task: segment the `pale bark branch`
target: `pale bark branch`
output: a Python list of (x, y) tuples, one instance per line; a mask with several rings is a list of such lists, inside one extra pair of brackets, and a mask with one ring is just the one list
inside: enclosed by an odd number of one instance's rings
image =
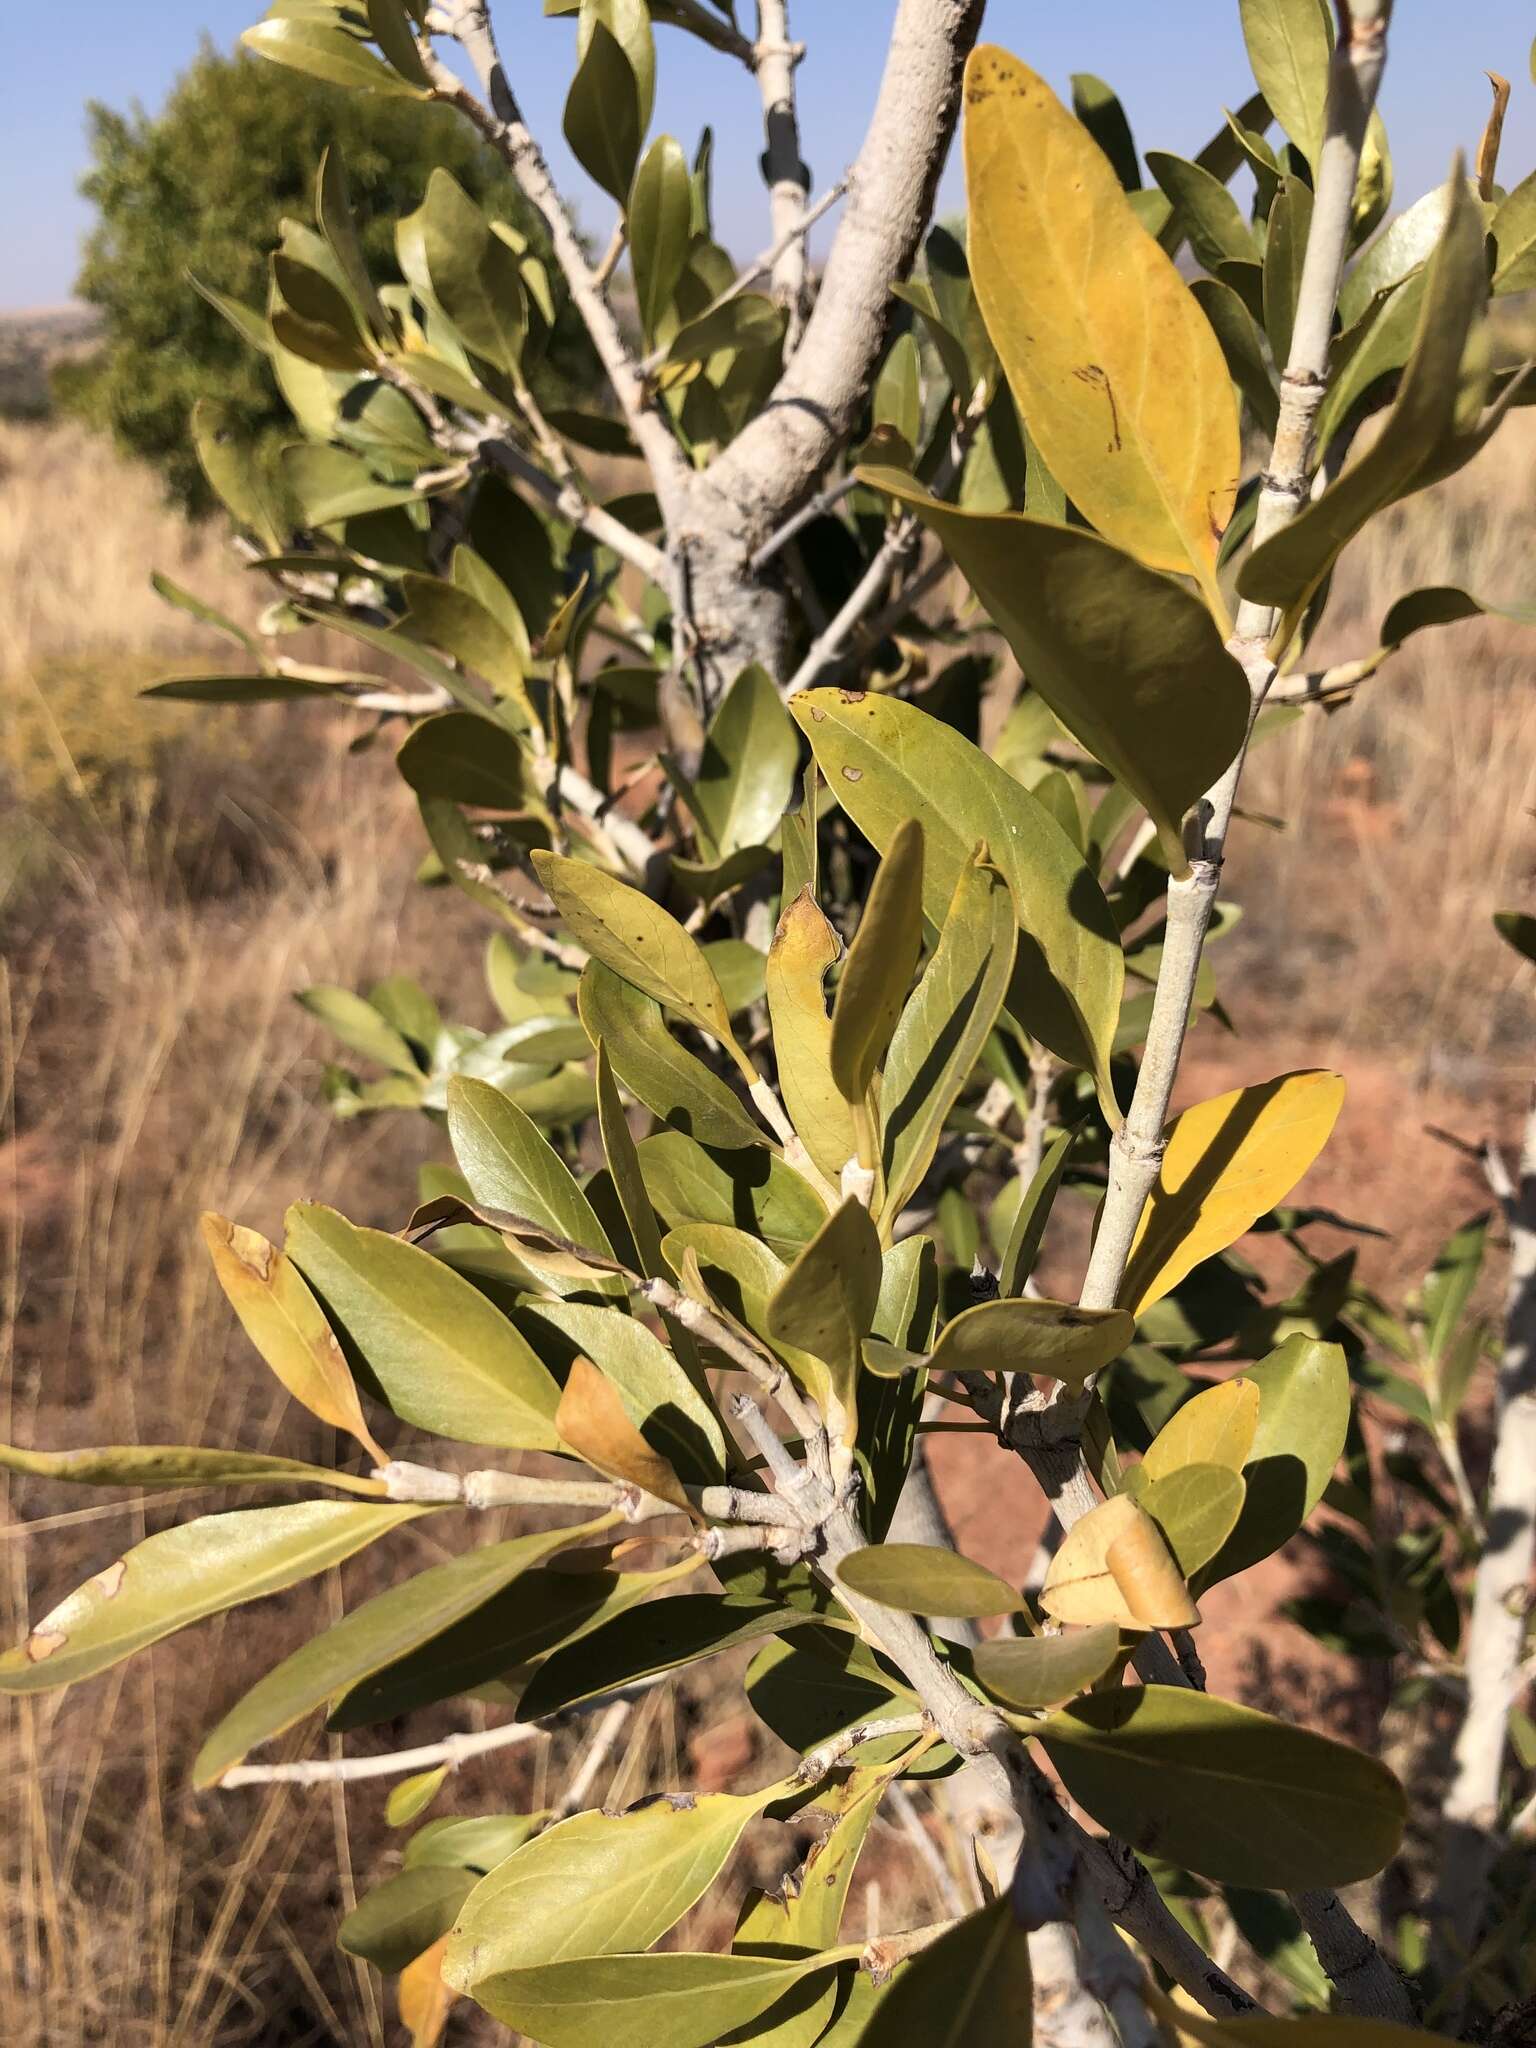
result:
[(462, 45), (479, 79), (484, 100), (468, 89), (425, 44), (422, 53), (432, 79), (435, 96), (461, 110), (508, 164), (523, 194), (546, 224), (555, 257), (634, 438), (651, 469), (658, 497), (664, 509), (686, 486), (690, 472), (678, 444), (639, 371), (615, 315), (589, 261), (541, 149), (525, 121), (504, 71), (485, 0), (449, 0), (439, 11), (450, 35)]
[(1444, 1801), (1444, 1832), (1435, 1913), (1443, 1978), (1463, 1967), (1474, 1949), (1486, 1910), (1489, 1872), (1498, 1848), (1501, 1779), (1507, 1747), (1508, 1715), (1519, 1691), (1536, 1556), (1536, 1107), (1534, 1101), (1527, 1122), (1510, 1217), (1511, 1252), (1503, 1347), (1495, 1393), (1493, 1458), (1486, 1499), (1486, 1533), (1475, 1577), (1465, 1662), (1468, 1700), (1454, 1748), (1451, 1780)]
[(765, 145), (761, 164), (770, 195), (770, 219), (776, 242), (770, 266), (772, 296), (787, 314), (786, 350), (794, 351), (804, 330), (808, 295), (808, 257), (805, 236), (805, 218), (809, 195), (809, 172), (801, 154), (794, 74), (804, 50), (791, 43), (788, 0), (757, 0), (758, 37), (753, 60), (763, 107)]
[(981, 23), (982, 0), (900, 0), (875, 112), (850, 177), (849, 203), (834, 242), (804, 337), (765, 407), (706, 471), (711, 491), (753, 546), (759, 544), (827, 468), (851, 430), (887, 333), (891, 285), (907, 272), (931, 213), (932, 199), (956, 123), (961, 69)]

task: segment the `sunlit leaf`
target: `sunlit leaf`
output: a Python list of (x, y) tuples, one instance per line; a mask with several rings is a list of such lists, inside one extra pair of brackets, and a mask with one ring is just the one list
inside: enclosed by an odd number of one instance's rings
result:
[(1112, 1496), (1072, 1525), (1050, 1565), (1040, 1596), (1041, 1607), (1059, 1621), (1089, 1626), (1111, 1623), (1129, 1629), (1192, 1627), (1200, 1618), (1173, 1557), (1154, 1522), (1128, 1494)]
[(1023, 1603), (1016, 1589), (991, 1571), (954, 1551), (921, 1543), (886, 1543), (857, 1550), (837, 1567), (837, 1581), (863, 1597), (913, 1613), (982, 1617), (1021, 1610)]
[(788, 1114), (814, 1164), (834, 1183), (857, 1150), (851, 1109), (831, 1073), (831, 1022), (823, 992), (825, 976), (841, 954), (840, 940), (806, 887), (785, 904), (767, 958), (766, 987), (780, 1087)]
[(1237, 414), (1223, 359), (1208, 325), (1175, 268), (1139, 223), (1113, 169), (1086, 131), (1035, 72), (994, 46), (983, 46), (967, 61), (965, 143), (972, 275), (987, 325), (1027, 428), (1068, 496), (1105, 538), (1152, 567), (1194, 573), (1218, 617), (1224, 613), (1214, 574), (1219, 543), (1231, 514), (1240, 467)]
[(1113, 1622), (1052, 1636), (1001, 1637), (978, 1645), (973, 1654), (976, 1678), (1003, 1705), (1025, 1710), (1054, 1705), (1086, 1689), (1107, 1672), (1119, 1654), (1120, 1631)]
[(1282, 1076), (1271, 1082), (1228, 1093), (1186, 1110), (1170, 1127), (1159, 1179), (1139, 1223), (1120, 1299), (1138, 1315), (1172, 1290), (1195, 1266), (1233, 1243), (1292, 1190), (1325, 1146), (1343, 1103), (1344, 1083), (1338, 1075), (1317, 1069)]

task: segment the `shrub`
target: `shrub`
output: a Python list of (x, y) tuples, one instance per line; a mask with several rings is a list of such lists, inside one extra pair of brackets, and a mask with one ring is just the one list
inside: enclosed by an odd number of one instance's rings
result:
[[(278, 62), (399, 99), (446, 101), (506, 153), (605, 366), (616, 415), (545, 411), (528, 384), (550, 321), (547, 259), (441, 171), (396, 234), (402, 282), (373, 276), (333, 157), (319, 177), (317, 227), (288, 226), (264, 306), (231, 317), (276, 365), (303, 437), (268, 466), (199, 407), (198, 456), (276, 595), (242, 673), (159, 684), (162, 699), (340, 705), (409, 728), (397, 755), (432, 849), (422, 875), (495, 923), (487, 971), (506, 1029), (467, 1032), (411, 980), (303, 993), (363, 1068), (329, 1077), (341, 1111), (425, 1110), (453, 1146), (386, 1233), (301, 1201), (279, 1247), (215, 1214), (205, 1242), (236, 1314), (283, 1386), (358, 1448), (330, 1467), (197, 1446), (4, 1453), (16, 1470), (98, 1483), (323, 1488), (342, 1496), (176, 1522), (105, 1568), (0, 1660), (0, 1684), (25, 1693), (85, 1679), (179, 1626), (332, 1566), (422, 1515), (457, 1533), (487, 1510), (527, 1510), (521, 1533), (454, 1552), (306, 1642), (226, 1712), (192, 1766), (199, 1786), (352, 1774), (357, 1764), (250, 1765), (249, 1752), (323, 1709), (340, 1732), (465, 1694), (515, 1707), (525, 1724), (607, 1703), (726, 1648), (755, 1643), (747, 1699), (798, 1760), (756, 1788), (427, 1825), (340, 1930), (344, 1945), (401, 1978), (401, 2010), (432, 2040), (457, 1993), (541, 2043), (1249, 2042), (1287, 2033), (1376, 2048), (1440, 2027), (1509, 2032), (1534, 1990), (1516, 1811), (1532, 1526), (1536, 1124), (1518, 1184), (1493, 1175), (1513, 1254), (1503, 1346), (1473, 1310), (1487, 1219), (1452, 1234), (1418, 1301), (1397, 1314), (1311, 1248), (1322, 1214), (1292, 1199), (1340, 1112), (1340, 1075), (1289, 1071), (1169, 1113), (1188, 1029), (1223, 1019), (1209, 951), (1245, 752), (1282, 721), (1360, 689), (1409, 635), (1490, 608), (1460, 588), (1403, 592), (1358, 660), (1318, 674), (1307, 663), (1340, 553), (1375, 516), (1471, 460), (1522, 385), (1491, 366), (1487, 306), (1527, 282), (1536, 197), (1496, 187), (1498, 137), (1373, 242), (1391, 185), (1376, 101), (1388, 9), (1344, 3), (1336, 46), (1317, 0), (1247, 0), (1242, 15), (1259, 90), (1194, 161), (1139, 152), (1109, 88), (1079, 78), (1071, 110), (1016, 57), (975, 43), (979, 4), (902, 0), (883, 89), (818, 296), (811, 291), (786, 7), (763, 1), (755, 44), (703, 0), (580, 0), (566, 136), (623, 213), (641, 340), (624, 332), (508, 89), (483, 7), (282, 0), (247, 39)], [(1459, 1703), (1436, 1885), (1388, 1930), (1360, 1925), (1337, 1893), (1395, 1864), (1413, 1792), (1370, 1753), (1206, 1691), (1200, 1599), (1294, 1540), (1315, 1545), (1334, 1583), (1293, 1615), (1322, 1640), (1386, 1663), (1401, 1703), (1432, 1682)], [(776, 243), (742, 275), (712, 238), (707, 154), (648, 134), (657, 55), (651, 16), (748, 64), (761, 86)], [(971, 1833), (977, 1908), (952, 1922), (858, 1939), (844, 1910), (871, 1818), (902, 1779), (945, 1782)], [(1030, 1473), (1055, 1519), (1048, 1558), (1023, 1588), (957, 1552), (922, 1477), (921, 1438), (953, 1420), (996, 1439), (999, 1503)], [(725, 1875), (745, 1831), (815, 1805), (822, 1835), (779, 1893), (742, 1899), (728, 1953), (659, 1947)], [(995, 646), (917, 608), (958, 570), (1017, 659), (980, 736)], [(1033, 1291), (1043, 1234), (1081, 1196), (1097, 1206), (1074, 1299)], [(306, 620), (397, 658), (401, 681), (313, 667), (282, 652)], [(964, 74), (968, 233), (922, 237)], [(414, 1822), (453, 1765), (527, 1733), (519, 1722), (441, 1745), (393, 1795), (391, 1818)], [(1497, 1445), (1480, 1488), (1458, 1433), (1469, 1391), (1498, 1352)], [(586, 456), (638, 452), (652, 489), (604, 501)], [(1289, 1247), (1295, 1286), (1270, 1286), (1237, 1246), (1257, 1228)], [(1536, 925), (1506, 910), (1498, 929), (1529, 961)], [(477, 69), (484, 99), (441, 60), (446, 36)], [(1251, 219), (1226, 190), (1244, 162), (1256, 173)], [(1243, 477), (1243, 407), (1268, 454)]]

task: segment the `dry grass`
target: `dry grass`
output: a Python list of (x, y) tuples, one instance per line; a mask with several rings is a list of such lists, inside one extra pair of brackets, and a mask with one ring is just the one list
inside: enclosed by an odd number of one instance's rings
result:
[[(253, 1362), (192, 1247), (196, 1211), (213, 1204), (271, 1231), (295, 1194), (332, 1199), (365, 1221), (397, 1222), (438, 1136), (419, 1119), (333, 1126), (315, 1103), (322, 1040), (288, 1000), (313, 979), (362, 984), (396, 967), (417, 974), (455, 1016), (488, 1024), (475, 927), (411, 885), (419, 838), (385, 750), (349, 759), (345, 732), (287, 715), (173, 714), (138, 706), (132, 693), (157, 666), (213, 656), (220, 645), (149, 592), (152, 565), (245, 617), (253, 595), (213, 531), (191, 533), (160, 504), (151, 482), (72, 428), (0, 427), (0, 778), (26, 794), (9, 811), (31, 878), (5, 910), (9, 972), (0, 995), (0, 1422), (8, 1439), (45, 1445), (134, 1438), (236, 1441), (302, 1455), (322, 1449)], [(391, 1866), (375, 1788), (342, 1805), (317, 1792), (191, 1798), (184, 1773), (194, 1734), (329, 1607), (432, 1555), (430, 1537), (410, 1535), (344, 1580), (201, 1630), (60, 1701), (8, 1707), (0, 1739), (0, 2017), (12, 2048), (378, 2041), (399, 2038), (376, 1990), (330, 1953), (326, 1930), (346, 1898), (336, 1868), (369, 1882)], [(1487, 929), (1493, 906), (1529, 899), (1536, 743), (1531, 644), (1511, 626), (1485, 621), (1418, 642), (1333, 718), (1313, 717), (1255, 757), (1248, 801), (1289, 820), (1285, 835), (1241, 831), (1231, 878), (1248, 916), (1226, 950), (1226, 981), (1246, 1036), (1235, 1055), (1210, 1039), (1201, 1063), (1235, 1058), (1247, 1078), (1300, 1041), (1385, 1075), (1376, 1101), (1429, 1080), (1457, 1089), (1481, 1117), (1528, 1056), (1529, 986)], [(1459, 580), (1492, 597), (1521, 597), (1532, 536), (1536, 424), (1523, 417), (1466, 476), (1398, 513), (1348, 558), (1329, 630), (1329, 654), (1360, 653), (1391, 599), (1424, 580)], [(0, 1536), (6, 1635), (173, 1510), (15, 1483)], [(628, 1798), (683, 1771), (742, 1762), (740, 1697), (719, 1686), (662, 1694), (636, 1718), (600, 1787)], [(455, 1790), (468, 1811), (542, 1797), (577, 1738), (548, 1758), (523, 1753)], [(1327, 1198), (1379, 1214), (1384, 1190), (1349, 1180)], [(415, 1719), (397, 1740), (425, 1740), (456, 1722), (448, 1714)]]

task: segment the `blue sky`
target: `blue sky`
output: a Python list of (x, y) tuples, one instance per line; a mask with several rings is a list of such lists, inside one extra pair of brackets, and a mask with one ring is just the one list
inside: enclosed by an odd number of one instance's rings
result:
[[(85, 102), (156, 107), (204, 33), (225, 47), (261, 12), (262, 0), (76, 0), (44, 26), (34, 12), (7, 0), (0, 13), (0, 186), (7, 197), (0, 308), (58, 305), (68, 298), (90, 212), (74, 191), (85, 162)], [(1191, 154), (1210, 136), (1225, 105), (1236, 105), (1251, 89), (1234, 0), (1104, 0), (1067, 7), (1054, 0), (989, 0), (984, 34), (1021, 54), (1065, 93), (1072, 70), (1097, 71), (1122, 93), (1140, 144)], [(1383, 106), (1397, 162), (1399, 198), (1411, 198), (1445, 175), (1454, 148), (1475, 149), (1489, 100), (1483, 69), (1502, 71), (1515, 84), (1501, 167), (1504, 183), (1515, 183), (1536, 161), (1536, 91), (1528, 67), (1533, 21), (1528, 0), (1479, 0), (1464, 6), (1437, 0), (1398, 0)], [(703, 109), (709, 108), (717, 133), (717, 215), (721, 237), (744, 259), (770, 239), (756, 161), (761, 142), (755, 88), (739, 67), (675, 31), (663, 30), (656, 124), (693, 144)], [(875, 94), (894, 0), (797, 0), (794, 31), (811, 46), (800, 76), (804, 149), (819, 188), (834, 180), (852, 156)], [(496, 14), (513, 81), (588, 229), (605, 237), (612, 204), (576, 175), (560, 140), (560, 110), (570, 70), (571, 23), (543, 20), (539, 0), (498, 0)], [(957, 205), (960, 183), (952, 170), (941, 203)]]

